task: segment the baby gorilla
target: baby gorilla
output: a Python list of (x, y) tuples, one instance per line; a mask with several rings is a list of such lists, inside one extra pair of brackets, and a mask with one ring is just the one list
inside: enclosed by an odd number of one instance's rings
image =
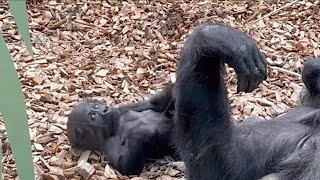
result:
[(100, 101), (94, 100), (86, 100), (76, 105), (69, 116), (67, 127), (67, 134), (72, 147), (76, 147), (102, 151), (112, 166), (124, 175), (140, 174), (143, 168), (146, 158), (160, 158), (167, 154), (173, 154), (174, 152), (171, 142), (171, 138), (173, 126), (172, 113), (173, 109), (172, 94), (172, 85), (164, 90), (151, 97), (150, 100), (135, 103), (117, 108), (110, 107)]

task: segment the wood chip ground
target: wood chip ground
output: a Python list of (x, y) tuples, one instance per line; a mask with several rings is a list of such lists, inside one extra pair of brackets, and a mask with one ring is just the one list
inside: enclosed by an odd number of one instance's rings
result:
[[(320, 0), (300, 1), (296, 0), (292, 1), (210, 1), (152, 0), (123, 1), (113, 0), (103, 1), (61, 0), (27, 0), (31, 38), (35, 53), (34, 57), (30, 57), (18, 31), (6, 1), (0, 1), (0, 25), (14, 61), (21, 81), (26, 101), (35, 167), (38, 178), (54, 180), (63, 179), (130, 179), (137, 180), (152, 179), (165, 180), (180, 179), (184, 177), (184, 165), (173, 163), (167, 163), (167, 159), (159, 160), (145, 166), (144, 172), (138, 177), (124, 177), (110, 167), (99, 152), (71, 150), (66, 134), (66, 118), (74, 104), (82, 99), (92, 97), (106, 101), (109, 105), (118, 105), (122, 103), (139, 101), (160, 90), (170, 81), (174, 81), (176, 64), (179, 60), (180, 49), (187, 36), (199, 23), (209, 21), (225, 23), (243, 30), (254, 38), (266, 55), (269, 64), (267, 80), (261, 84), (257, 90), (249, 94), (235, 93), (237, 79), (232, 69), (228, 69), (227, 85), (230, 95), (233, 119), (240, 120), (251, 115), (256, 115), (268, 119), (279, 115), (296, 106), (296, 102), (302, 84), (300, 75), (303, 63), (307, 58), (320, 55)], [(0, 123), (0, 129), (2, 136), (4, 159), (3, 180), (17, 179), (17, 173), (3, 123)]]

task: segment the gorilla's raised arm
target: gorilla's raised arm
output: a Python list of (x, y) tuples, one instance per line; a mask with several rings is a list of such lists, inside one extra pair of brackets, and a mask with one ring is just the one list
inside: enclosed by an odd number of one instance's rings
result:
[(124, 112), (128, 110), (131, 110), (140, 112), (146, 110), (152, 110), (156, 112), (166, 112), (164, 113), (170, 112), (174, 110), (174, 102), (172, 94), (172, 92), (174, 84), (170, 84), (167, 86), (161, 91), (151, 96), (150, 99), (143, 101), (138, 102), (129, 104), (128, 105), (120, 106), (118, 109), (122, 112)]
[(238, 91), (244, 91), (249, 92), (255, 89), (260, 82), (266, 78), (266, 61), (263, 55), (259, 50), (255, 42), (248, 36), (242, 32), (226, 26), (209, 24), (198, 27), (187, 39), (182, 51), (180, 60), (177, 71), (177, 76), (175, 87), (176, 109), (175, 114), (176, 143), (187, 166), (189, 179), (231, 179), (238, 177), (247, 171), (239, 172), (245, 168), (237, 167), (242, 165), (239, 161), (238, 153), (234, 143), (233, 125), (230, 120), (229, 109), (229, 105), (223, 77), (223, 68), (225, 62), (235, 69), (238, 75)]

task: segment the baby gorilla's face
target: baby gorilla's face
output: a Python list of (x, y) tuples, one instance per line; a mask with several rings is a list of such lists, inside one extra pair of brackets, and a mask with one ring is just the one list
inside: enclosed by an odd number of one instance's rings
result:
[(71, 113), (69, 117), (69, 121), (76, 121), (78, 122), (99, 125), (109, 124), (107, 120), (112, 120), (115, 114), (117, 114), (117, 110), (113, 108), (108, 106), (102, 102), (101, 101), (93, 100), (87, 100), (82, 102), (81, 102), (77, 105), (74, 108)]
[(69, 140), (72, 146), (96, 149), (102, 144), (104, 140), (111, 136), (114, 132), (118, 122), (120, 115), (118, 109), (107, 106), (105, 103), (95, 100), (87, 100), (82, 102), (81, 102), (75, 106), (68, 118), (67, 128), (67, 132)]

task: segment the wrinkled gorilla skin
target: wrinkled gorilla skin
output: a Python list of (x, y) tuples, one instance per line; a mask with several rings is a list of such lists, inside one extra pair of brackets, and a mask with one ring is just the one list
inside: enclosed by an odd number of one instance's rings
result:
[[(175, 125), (174, 140), (179, 152), (187, 168), (187, 177), (191, 180), (254, 180), (273, 173), (277, 174), (279, 179), (290, 180), (307, 180), (320, 179), (320, 153), (319, 146), (320, 140), (319, 111), (316, 107), (305, 104), (291, 110), (287, 113), (274, 119), (264, 121), (258, 120), (248, 121), (235, 125), (230, 119), (230, 111), (229, 102), (224, 84), (224, 62), (236, 70), (238, 78), (237, 91), (252, 92), (267, 76), (267, 66), (265, 58), (252, 38), (240, 31), (228, 26), (216, 24), (207, 24), (198, 26), (187, 39), (181, 53), (181, 58), (177, 70), (177, 77), (174, 91), (175, 105)], [(318, 77), (318, 73), (313, 73), (314, 70), (307, 70), (309, 66), (307, 62), (303, 76), (310, 96), (319, 96), (319, 79), (312, 79), (312, 77)], [(319, 59), (316, 59), (314, 63), (319, 64)], [(318, 65), (315, 72), (320, 72)], [(315, 66), (311, 65), (311, 69)]]
[(101, 101), (91, 100), (83, 101), (76, 105), (69, 116), (67, 127), (67, 134), (72, 147), (75, 147), (102, 151), (112, 166), (124, 175), (131, 175), (140, 174), (144, 165), (146, 158), (159, 158), (165, 155), (174, 153), (173, 145), (171, 141), (172, 137), (173, 121), (173, 116), (172, 85), (151, 97), (149, 100), (131, 104), (117, 108), (110, 107)]

